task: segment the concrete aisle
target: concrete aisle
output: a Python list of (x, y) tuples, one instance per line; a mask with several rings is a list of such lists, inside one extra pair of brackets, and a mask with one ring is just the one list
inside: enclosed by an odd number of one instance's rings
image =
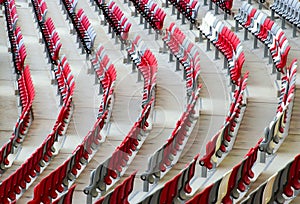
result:
[[(0, 136), (1, 134), (0, 144), (1, 146), (8, 141), (11, 136), (13, 132), (14, 125), (16, 124), (19, 115), (18, 104), (18, 97), (15, 93), (15, 86), (14, 88), (16, 76), (13, 74), (14, 70), (12, 60), (12, 54), (8, 52), (8, 43), (10, 47), (10, 45), (7, 34), (6, 29), (0, 29), (0, 60), (1, 64), (0, 75), (0, 88), (1, 86), (0, 95), (0, 104), (1, 118), (5, 118), (5, 120), (1, 119), (0, 122)], [(6, 28), (5, 15), (0, 13), (0, 24), (1, 28)]]
[(1, 179), (4, 179), (17, 169), (33, 152), (38, 147), (51, 131), (55, 123), (59, 108), (59, 98), (56, 94), (56, 86), (51, 85), (50, 74), (50, 64), (47, 64), (47, 59), (45, 58), (44, 47), (38, 42), (38, 31), (35, 24), (33, 23), (32, 14), (26, 3), (22, 2), (17, 2), (17, 10), (19, 17), (18, 24), (21, 28), (27, 52), (27, 57), (24, 64), (29, 64), (36, 95), (33, 104), (34, 120), (23, 143), (21, 152), (12, 167), (4, 173)]

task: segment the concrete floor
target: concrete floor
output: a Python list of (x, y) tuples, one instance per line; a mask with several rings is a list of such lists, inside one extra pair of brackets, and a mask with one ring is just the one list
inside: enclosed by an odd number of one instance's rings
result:
[[(100, 24), (101, 19), (87, 0), (78, 1), (77, 9), (83, 7), (97, 34), (95, 48), (100, 43), (104, 45), (117, 71), (117, 81), (115, 91), (115, 102), (112, 115), (112, 123), (111, 130), (106, 140), (76, 182), (77, 186), (73, 197), (76, 203), (84, 203), (86, 197), (82, 191), (88, 184), (90, 172), (110, 155), (120, 143), (138, 117), (140, 110), (143, 82), (137, 82), (137, 74), (131, 72), (131, 65), (123, 64), (123, 59), (126, 55), (125, 51), (120, 51), (120, 44), (116, 44), (107, 31), (107, 27)], [(68, 157), (92, 127), (96, 119), (101, 97), (98, 93), (98, 85), (94, 85), (94, 75), (88, 74), (90, 64), (81, 53), (74, 35), (70, 34), (70, 26), (57, 1), (46, 0), (48, 7), (47, 17), (52, 18), (61, 39), (63, 45), (60, 53), (66, 55), (76, 81), (76, 86), (73, 99), (76, 108), (72, 119), (67, 131), (65, 143), (59, 154), (18, 201), (17, 203), (25, 203), (32, 198), (34, 186)], [(147, 158), (168, 138), (185, 107), (185, 84), (182, 78), (182, 72), (175, 72), (175, 63), (167, 61), (168, 55), (158, 52), (162, 44), (161, 40), (154, 41), (154, 34), (148, 34), (148, 30), (143, 30), (143, 25), (139, 25), (139, 18), (130, 17), (132, 9), (121, 1), (116, 1), (133, 25), (129, 36), (132, 40), (135, 34), (140, 34), (144, 42), (156, 56), (158, 63), (156, 102), (155, 110), (156, 118), (153, 125), (153, 129), (122, 179), (138, 169), (138, 174), (144, 172), (147, 166)], [(241, 160), (249, 148), (253, 146), (263, 134), (264, 127), (272, 120), (275, 114), (277, 103), (275, 80), (276, 76), (271, 73), (271, 66), (266, 58), (262, 58), (263, 46), (258, 49), (253, 49), (253, 37), (249, 34), (250, 41), (243, 41), (243, 32), (236, 33), (242, 41), (246, 58), (243, 69), (244, 74), (248, 69), (250, 73), (248, 84), (248, 105), (233, 149), (218, 168), (211, 182), (217, 179)], [(35, 118), (24, 142), (22, 150), (14, 164), (0, 179), (4, 180), (28, 158), (50, 132), (55, 122), (59, 109), (59, 98), (56, 94), (56, 86), (50, 84), (50, 65), (45, 57), (43, 45), (39, 43), (39, 31), (33, 17), (32, 9), (26, 1), (16, 1), (19, 18), (18, 24), (21, 28), (27, 52), (26, 64), (29, 64), (36, 94), (33, 106)], [(229, 94), (228, 77), (223, 69), (223, 60), (214, 60), (214, 51), (206, 52), (206, 43), (196, 43), (201, 54), (201, 67), (200, 80), (203, 85), (200, 95), (202, 102), (201, 114), (180, 160), (164, 178), (162, 183), (170, 179), (175, 175), (199, 152), (203, 154), (206, 144), (222, 125), (230, 102)], [(17, 96), (14, 95), (14, 76), (11, 61), (11, 54), (7, 52), (7, 34), (5, 29), (0, 29), (0, 87), (0, 131), (1, 135), (0, 145), (4, 144), (11, 135), (13, 127), (18, 117)], [(300, 138), (299, 133), (299, 97), (296, 92), (296, 98), (290, 128), (290, 134), (277, 152), (277, 156), (268, 169), (261, 174), (256, 182), (251, 185), (250, 191), (254, 189), (282, 166), (299, 153)], [(181, 20), (176, 20), (176, 16), (171, 16), (171, 7), (164, 9), (167, 14), (164, 27), (168, 27), (174, 20), (193, 42), (198, 34), (197, 29), (189, 31), (189, 24), (181, 25)], [(289, 26), (285, 31), (292, 47), (288, 58), (288, 62), (300, 56), (300, 44), (299, 37), (291, 38), (291, 30)], [(208, 6), (201, 6), (199, 13), (199, 19), (203, 17), (208, 10)], [(5, 28), (5, 17), (0, 13), (1, 27)], [(240, 5), (241, 1), (234, 1), (234, 8), (235, 12)], [(300, 203), (299, 195), (292, 203)], [(228, 25), (233, 24), (229, 18)], [(164, 2), (158, 1), (159, 6)]]

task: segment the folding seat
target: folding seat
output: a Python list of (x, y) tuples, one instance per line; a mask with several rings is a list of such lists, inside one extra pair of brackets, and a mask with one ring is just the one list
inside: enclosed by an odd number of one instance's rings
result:
[(49, 162), (53, 154), (52, 150), (51, 149), (52, 145), (53, 146), (52, 140), (50, 139), (48, 140), (47, 141), (45, 147), (44, 145), (43, 155), (43, 159), (45, 162)]
[(14, 3), (11, 9), (10, 8), (11, 20), (11, 24), (13, 31), (16, 27), (16, 25), (18, 20), (18, 16), (15, 4)]
[(57, 179), (56, 187), (55, 187), (58, 192), (61, 193), (66, 190), (67, 190), (68, 184), (69, 174), (70, 174), (72, 169), (70, 165), (71, 163), (71, 158), (73, 157), (69, 157), (60, 167), (60, 171), (58, 181)]
[(9, 142), (7, 143), (6, 143), (1, 147), (0, 152), (0, 169), (4, 170), (5, 168), (5, 160), (7, 160), (6, 154), (5, 154), (8, 143), (11, 143)]
[(6, 192), (6, 188), (7, 190), (6, 185), (7, 187), (7, 182), (2, 182), (2, 184), (0, 186), (0, 202), (4, 204), (8, 204), (11, 203), (8, 198)]
[(191, 5), (193, 1), (194, 0), (185, 0), (181, 1), (182, 6), (180, 6), (181, 12), (181, 13), (187, 17), (189, 20), (190, 16), (189, 14), (191, 10), (192, 10)]
[(178, 43), (176, 38), (174, 38), (175, 36), (173, 35), (169, 42), (166, 43), (172, 53), (175, 55), (179, 52), (180, 47), (179, 43)]
[(192, 189), (190, 185), (190, 182), (191, 180), (194, 176), (195, 172), (195, 168), (197, 160), (198, 160), (199, 154), (195, 156), (193, 161), (188, 167), (186, 170), (187, 172), (187, 176), (185, 180), (182, 182), (184, 182), (184, 186), (183, 187), (185, 188), (181, 189), (185, 191), (184, 192), (188, 194), (191, 193)]
[(215, 186), (218, 186), (214, 183), (213, 183), (207, 187), (199, 193), (195, 195), (192, 199), (187, 201), (186, 204), (191, 204), (208, 203), (210, 200), (210, 196), (211, 198), (210, 194)]
[[(104, 199), (108, 201), (105, 203), (119, 203), (117, 202), (127, 203), (125, 204), (129, 203), (128, 201), (128, 197), (130, 193), (131, 193), (133, 189), (133, 185), (134, 179), (136, 172), (135, 172), (132, 174), (127, 178), (119, 185), (118, 185), (112, 193), (108, 195), (109, 197), (108, 199)], [(95, 201), (97, 202), (95, 203), (99, 203), (99, 202)], [(103, 199), (101, 200), (103, 201)]]
[[(227, 0), (229, 1), (225, 1), (224, 4), (224, 9), (223, 10), (228, 14), (232, 13), (231, 12), (231, 9), (233, 4), (233, 0)], [(223, 2), (221, 1), (220, 0), (221, 4), (221, 6)]]
[(253, 149), (252, 147), (245, 156), (247, 157), (246, 163), (244, 165), (243, 170), (242, 177), (239, 182), (238, 186), (239, 190), (243, 192), (245, 189), (244, 183), (246, 185), (248, 185), (250, 184), (250, 178), (252, 178), (254, 177), (254, 173), (252, 170), (252, 168), (257, 159), (258, 149), (259, 145), (262, 140), (261, 138), (256, 145)]
[(270, 177), (272, 178), (268, 179), (268, 183), (266, 183), (266, 182), (261, 185), (258, 190), (255, 191), (250, 194), (246, 201), (242, 202), (245, 204), (246, 202), (247, 204), (254, 203), (261, 203), (263, 201), (268, 202), (269, 198), (269, 195), (266, 194), (272, 191), (272, 185), (269, 185), (271, 180), (271, 183), (273, 179), (273, 182), (275, 177)]
[(120, 160), (121, 158), (121, 165), (124, 167), (129, 159), (129, 158), (132, 154), (133, 150), (132, 149), (132, 145), (129, 137), (127, 135), (125, 139), (124, 139), (119, 147), (119, 154), (121, 155)]
[(284, 36), (280, 39), (275, 41), (275, 43), (271, 45), (269, 49), (273, 59), (275, 65), (276, 64), (281, 60), (281, 51), (282, 53), (281, 49), (282, 43), (285, 43), (285, 45), (288, 45), (288, 42), (285, 36)]
[(75, 10), (76, 6), (78, 2), (78, 0), (69, 0), (71, 5), (72, 5), (73, 10)]
[(31, 179), (30, 177), (35, 178), (37, 173), (39, 173), (41, 169), (43, 162), (41, 161), (43, 153), (44, 145), (47, 143), (43, 142), (42, 146), (41, 146), (37, 149), (35, 151), (28, 160), (27, 166), (28, 166), (27, 172), (24, 176), (27, 183), (30, 183)]
[(174, 139), (173, 138), (171, 139), (172, 138), (168, 139), (168, 142), (164, 145), (163, 150), (163, 154), (162, 159), (159, 165), (159, 167), (160, 171), (165, 172), (167, 168), (169, 168), (172, 162), (172, 155), (170, 154), (176, 155), (176, 151), (173, 147), (173, 143)]
[(78, 14), (76, 14), (80, 21), (81, 21), (83, 16), (85, 16), (84, 10), (82, 8), (78, 10), (77, 13)]
[(246, 25), (247, 30), (251, 30), (253, 27), (255, 23), (255, 22), (260, 15), (262, 15), (262, 12), (258, 11), (260, 10), (255, 10), (257, 11), (253, 14), (253, 17), (251, 14), (250, 18), (250, 22), (248, 22), (247, 27)]
[[(108, 175), (114, 178), (117, 178), (117, 172), (121, 172), (124, 165), (126, 165), (126, 158), (127, 160), (129, 159), (128, 155), (122, 154), (123, 153), (121, 149), (120, 151), (120, 146), (118, 146), (115, 150), (109, 161), (108, 168)], [(126, 154), (128, 154), (127, 152)]]
[(291, 182), (292, 187), (296, 190), (299, 190), (300, 188), (300, 184), (299, 179), (300, 181), (300, 176), (299, 172), (300, 166), (299, 156), (298, 154), (295, 158), (296, 166), (297, 166), (296, 169), (295, 175), (296, 176), (292, 177)]
[(184, 15), (185, 15), (188, 9), (189, 9), (186, 2), (183, 0), (181, 0), (177, 2), (176, 5), (177, 10)]
[(243, 64), (245, 61), (245, 56), (243, 52), (236, 61), (235, 64), (234, 69), (230, 70), (230, 73), (232, 82), (236, 84), (238, 80), (241, 76), (241, 72)]
[(137, 172), (135, 171), (134, 173), (130, 175), (129, 179), (127, 180), (126, 185), (121, 193), (121, 196), (125, 202), (128, 202), (128, 198), (133, 189), (134, 179)]
[(252, 34), (256, 36), (260, 31), (260, 27), (264, 22), (267, 18), (267, 17), (264, 13), (260, 12), (257, 12), (258, 14), (256, 18), (254, 19), (253, 20), (253, 27), (251, 28), (249, 28), (249, 30)]
[[(299, 167), (299, 155), (297, 155), (292, 162), (291, 167), (290, 165), (290, 170), (289, 170), (287, 183), (283, 186), (283, 191), (284, 195), (288, 197), (292, 197), (294, 195), (294, 191), (300, 189), (300, 182), (298, 181), (299, 169), (296, 168)], [(278, 196), (282, 196), (280, 193)]]
[(289, 0), (285, 9), (282, 9), (278, 14), (284, 18), (287, 19), (285, 18), (291, 15), (293, 15), (293, 9), (297, 6), (298, 2), (297, 0)]
[(278, 197), (278, 194), (282, 194), (282, 189), (283, 185), (285, 185), (287, 180), (288, 174), (290, 167), (291, 163), (289, 163), (286, 167), (275, 173), (276, 176), (273, 183), (272, 188), (273, 189), (267, 189), (271, 192), (266, 192), (266, 190), (265, 190), (264, 194), (266, 193), (269, 195), (270, 201), (271, 203), (278, 202), (283, 203), (284, 201), (283, 197)]
[(92, 171), (90, 179), (90, 185), (84, 189), (84, 193), (87, 194), (89, 194), (93, 196), (97, 196), (98, 195), (98, 191), (97, 193), (96, 189), (97, 188), (103, 191), (104, 190), (106, 190), (106, 184), (103, 180), (103, 179), (107, 173), (108, 170), (110, 169), (107, 162), (109, 162), (106, 160), (105, 162)]
[(270, 9), (274, 10), (278, 8), (280, 8), (280, 3), (281, 5), (282, 0), (274, 0), (274, 2), (270, 7)]
[[(33, 191), (34, 197), (39, 196), (43, 196), (43, 192), (44, 192), (42, 188), (38, 188), (36, 186)], [(35, 203), (38, 201), (32, 200), (27, 203), (31, 204)]]
[(99, 64), (101, 59), (100, 56), (102, 53), (105, 53), (104, 48), (105, 47), (100, 44), (98, 47), (94, 57), (91, 58), (91, 62), (92, 66), (95, 70), (99, 69)]
[(260, 31), (257, 35), (256, 37), (261, 40), (264, 41), (266, 40), (264, 39), (266, 39), (268, 35), (268, 31), (270, 30), (274, 23), (275, 22), (270, 19), (270, 18), (266, 18), (266, 19), (262, 25), (261, 26)]
[(215, 152), (216, 147), (216, 143), (219, 137), (220, 133), (220, 130), (206, 145), (206, 150), (205, 155), (201, 158), (199, 162), (201, 166), (204, 166), (208, 168), (208, 169), (212, 169), (213, 168), (213, 164), (211, 160), (211, 158)]
[(161, 191), (160, 198), (160, 202), (158, 203), (165, 204), (172, 203), (174, 198), (176, 197), (177, 193), (177, 189), (178, 181), (180, 177), (180, 174), (178, 174), (170, 181), (165, 184)]
[[(54, 182), (55, 182), (53, 177), (52, 175), (54, 174), (51, 174), (46, 177), (45, 176), (44, 185), (42, 189), (41, 187), (39, 191), (38, 192), (39, 198), (39, 202), (44, 203), (51, 203), (52, 198), (50, 196), (51, 194), (54, 195), (53, 192), (51, 192), (54, 187), (52, 184)], [(58, 195), (56, 194), (55, 198)], [(55, 191), (55, 188), (54, 191), (56, 193)], [(28, 203), (30, 204), (30, 202)]]
[[(24, 45), (24, 42), (23, 37), (21, 31), (19, 31), (16, 35), (16, 43), (18, 48)], [(16, 50), (15, 51), (16, 53)]]
[(250, 13), (247, 13), (247, 15), (246, 19), (242, 22), (241, 23), (243, 26), (244, 27), (248, 28), (250, 26), (252, 18), (254, 17), (257, 12), (257, 9), (251, 7), (250, 9), (249, 7)]
[(289, 51), (291, 48), (288, 44), (287, 46), (283, 48), (283, 52), (284, 51), (281, 55), (280, 53), (281, 58), (279, 62), (279, 63), (276, 64), (276, 67), (278, 71), (283, 73), (284, 71), (283, 69), (286, 65), (288, 55)]
[(187, 131), (185, 130), (186, 126), (184, 123), (180, 128), (174, 139), (175, 139), (174, 141), (175, 145), (175, 149), (176, 149), (180, 150), (180, 146), (182, 145), (184, 140), (186, 136)]
[(291, 13), (291, 14), (286, 17), (287, 20), (294, 25), (295, 25), (299, 24), (300, 14), (299, 10), (300, 8), (300, 3), (297, 3), (295, 7), (293, 9)]
[(158, 177), (159, 179), (160, 175), (160, 168), (163, 158), (164, 153), (166, 146), (166, 144), (165, 144), (151, 156), (148, 161), (148, 167), (145, 174), (140, 176), (142, 180), (146, 180), (150, 183), (152, 183), (154, 182), (154, 178), (152, 176)]
[(213, 23), (215, 20), (215, 18), (211, 12), (207, 12), (205, 16), (202, 20), (202, 23), (199, 28), (202, 32), (207, 33), (209, 33), (209, 29), (210, 25), (209, 23), (211, 19)]
[(23, 70), (24, 66), (24, 63), (27, 56), (25, 45), (24, 44), (19, 48), (20, 62), (19, 67), (19, 71)]
[[(273, 40), (272, 43), (268, 45), (270, 52), (271, 53), (273, 58), (279, 54), (280, 50), (280, 44), (281, 44), (286, 40), (287, 40), (285, 35), (284, 35), (283, 31), (281, 31), (279, 30), (276, 34), (274, 38), (273, 36)], [(284, 42), (286, 43), (289, 41)]]
[(82, 164), (88, 163), (87, 162), (89, 158), (89, 156), (87, 144), (85, 139), (82, 144), (78, 145), (76, 149), (73, 153), (75, 153), (75, 162), (74, 166), (78, 169), (82, 168), (81, 167), (79, 163), (77, 162), (80, 162)]
[(279, 6), (280, 7), (278, 7), (274, 9), (276, 13), (280, 15), (281, 16), (283, 12), (284, 11), (288, 9), (289, 1), (291, 0), (285, 0), (281, 2)]
[(3, 145), (4, 150), (2, 154), (3, 154), (2, 157), (1, 169), (4, 169), (5, 167), (5, 165), (9, 165), (10, 161), (8, 160), (8, 156), (12, 153), (13, 147), (13, 146), (12, 142), (9, 142)]
[(251, 160), (253, 158), (247, 158), (244, 163), (244, 165), (242, 169), (241, 176), (241, 177), (238, 181), (236, 188), (241, 192), (245, 192), (246, 188), (246, 185), (249, 185), (251, 181), (250, 182), (250, 178), (251, 178), (253, 177), (249, 177), (249, 171), (253, 171), (251, 169), (253, 164)]
[(223, 39), (223, 43), (222, 43), (218, 45), (218, 49), (222, 52), (227, 59), (229, 61), (233, 60), (234, 52), (232, 45), (230, 41), (230, 37), (235, 34), (231, 33), (233, 32), (229, 32), (229, 36), (224, 36)]
[(141, 39), (140, 35), (136, 35), (136, 36), (133, 41), (131, 45), (131, 47), (127, 48), (127, 53), (128, 51), (129, 55), (133, 55), (137, 52), (136, 48), (137, 48), (140, 43), (141, 45)]
[(21, 171), (19, 171), (18, 176), (18, 184), (17, 188), (20, 188), (20, 191), (16, 194), (20, 194), (23, 189), (26, 189), (26, 180), (24, 174), (25, 176), (28, 171), (28, 165), (21, 165)]
[(42, 1), (42, 3), (39, 7), (39, 13), (37, 17), (38, 17), (38, 21), (41, 22), (45, 22), (46, 18), (47, 10), (48, 12), (47, 6), (45, 1)]
[[(6, 183), (6, 188), (5, 192), (7, 197), (12, 201), (15, 201), (16, 199), (16, 194), (17, 194), (16, 190), (18, 187), (18, 180), (17, 180), (19, 175), (18, 174), (20, 171), (20, 166), (16, 171), (3, 181), (2, 184), (2, 186), (5, 181)], [(19, 188), (18, 191), (20, 190)]]
[(47, 26), (47, 30), (48, 29), (51, 36), (53, 36), (55, 32), (56, 32), (55, 27), (51, 18), (47, 18), (47, 20), (45, 22), (45, 26)]
[(155, 13), (155, 17), (160, 21), (156, 22), (156, 29), (161, 30), (163, 27), (164, 20), (166, 16), (166, 14), (163, 9), (160, 9)]
[(121, 35), (122, 40), (127, 40), (128, 38), (128, 33), (131, 27), (131, 24), (128, 20), (124, 26), (124, 29)]
[(200, 3), (197, 1), (193, 0), (192, 4), (191, 5), (192, 10), (191, 8), (191, 15), (190, 13), (192, 23), (194, 23), (196, 20), (199, 8), (200, 8)]
[(215, 23), (213, 30), (212, 28), (211, 36), (207, 38), (209, 38), (211, 42), (216, 43), (214, 42), (218, 41), (218, 39), (219, 35), (225, 31), (229, 30), (227, 29), (224, 30), (224, 24), (220, 21), (215, 21), (215, 22), (214, 25)]
[(52, 59), (52, 63), (58, 64), (57, 63), (58, 58), (59, 60), (59, 52), (62, 45), (60, 42), (60, 40), (55, 39), (54, 43), (55, 45), (54, 53), (53, 54)]
[(231, 41), (231, 42), (233, 49), (234, 52), (233, 53), (234, 56), (232, 57), (238, 58), (241, 53), (243, 53), (243, 48), (239, 39), (236, 35), (234, 35), (232, 40)]

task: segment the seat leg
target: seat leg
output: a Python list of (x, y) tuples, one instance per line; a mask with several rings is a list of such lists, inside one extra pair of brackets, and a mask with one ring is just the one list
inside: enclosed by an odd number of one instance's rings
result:
[(223, 68), (225, 69), (229, 68), (226, 66), (228, 65), (226, 57), (224, 57)]
[(190, 23), (190, 30), (193, 30), (193, 25), (194, 24)]
[(143, 24), (143, 17), (144, 16), (140, 15), (140, 24)]
[(176, 59), (176, 71), (180, 71), (180, 63), (178, 59)]
[(199, 30), (199, 43), (202, 43), (203, 42), (203, 38), (201, 32)]
[(210, 51), (211, 50), (210, 47), (210, 42), (208, 38), (207, 41), (206, 51)]
[(134, 62), (132, 64), (132, 72), (136, 72), (136, 66)]
[(238, 32), (239, 30), (239, 25), (237, 19), (235, 22), (235, 32)]
[(272, 55), (273, 54), (269, 53), (269, 62), (267, 63), (271, 64), (273, 59), (272, 60)]
[(137, 82), (141, 82), (142, 81), (141, 77), (142, 79), (142, 75), (140, 70), (138, 70), (138, 77)]
[(215, 60), (221, 59), (219, 57), (219, 51), (216, 47), (215, 52)]
[(259, 48), (258, 47), (257, 43), (258, 45), (258, 40), (255, 36), (254, 40), (253, 44), (254, 42), (253, 47), (255, 49)]
[(250, 40), (248, 38), (248, 32), (246, 28), (244, 28), (244, 38), (245, 42), (246, 40)]
[(177, 12), (177, 20), (180, 19), (180, 13), (178, 9)]
[(264, 56), (265, 58), (268, 57), (268, 48), (266, 44), (264, 47)]
[(215, 4), (214, 13), (214, 15), (218, 15), (219, 13), (218, 12), (218, 8), (217, 4)]
[(210, 0), (209, 5), (209, 10), (212, 10), (212, 4), (213, 4), (212, 0)]
[(173, 62), (173, 55), (170, 51), (169, 56), (169, 62)]
[(285, 19), (283, 18), (281, 18), (282, 22), (281, 20), (281, 27), (282, 29), (286, 29), (285, 24)]
[(145, 179), (145, 181), (143, 183), (143, 190), (144, 192), (148, 192), (149, 190), (149, 183), (147, 179)]
[(99, 95), (103, 94), (104, 92), (103, 93), (103, 88), (101, 84), (99, 82)]
[(271, 20), (274, 20), (275, 16), (275, 11), (271, 9)]
[(207, 176), (207, 168), (205, 166), (201, 166), (201, 176), (202, 178), (206, 178)]
[(293, 38), (297, 37), (297, 33), (296, 35), (297, 31), (297, 26), (295, 25), (293, 25), (293, 31), (292, 36)]

